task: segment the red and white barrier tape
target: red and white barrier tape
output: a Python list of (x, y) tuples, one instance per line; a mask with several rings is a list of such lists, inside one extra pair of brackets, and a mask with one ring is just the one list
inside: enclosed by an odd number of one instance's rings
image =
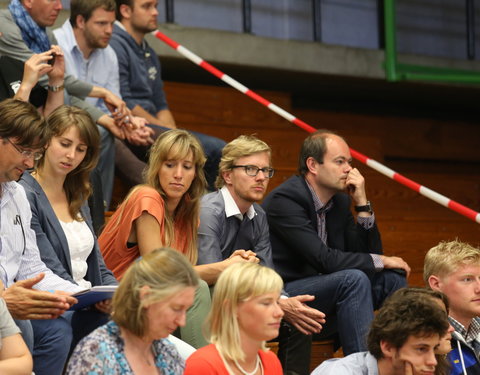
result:
[[(189, 60), (198, 65), (237, 90), (248, 96), (282, 117), (308, 132), (314, 132), (316, 129), (259, 95), (228, 75), (224, 73), (169, 37), (158, 30), (152, 33), (156, 37), (174, 49)], [(352, 157), (356, 159), (382, 174), (436, 202), (480, 224), (480, 213), (473, 210), (434, 191), (411, 180), (380, 163), (350, 148)]]

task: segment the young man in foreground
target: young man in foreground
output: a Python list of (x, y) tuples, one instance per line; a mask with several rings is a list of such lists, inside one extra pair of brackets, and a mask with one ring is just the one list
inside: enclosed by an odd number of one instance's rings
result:
[(428, 286), (434, 290), (440, 291), (446, 295), (450, 303), (449, 320), (455, 330), (452, 334), (452, 350), (448, 355), (448, 359), (452, 368), (451, 374), (480, 374), (480, 275), (480, 249), (456, 240), (448, 242), (441, 242), (427, 252), (424, 264), (424, 279)]
[(449, 327), (446, 312), (435, 300), (415, 293), (404, 293), (398, 292), (388, 299), (373, 320), (368, 337), (368, 351), (356, 353), (340, 359), (332, 359), (324, 362), (312, 372), (312, 375), (352, 375), (356, 374), (373, 375), (391, 375), (402, 374), (423, 375), (434, 374), (437, 364), (435, 352), (440, 342), (440, 338), (446, 334)]

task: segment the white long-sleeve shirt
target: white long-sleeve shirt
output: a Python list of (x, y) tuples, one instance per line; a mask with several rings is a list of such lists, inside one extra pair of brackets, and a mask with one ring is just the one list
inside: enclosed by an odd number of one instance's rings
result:
[(45, 273), (45, 278), (34, 286), (35, 289), (47, 291), (50, 290), (60, 290), (73, 293), (82, 290), (82, 288), (56, 275), (42, 262), (36, 242), (36, 237), (34, 232), (31, 228), (31, 210), (23, 187), (15, 182), (7, 182), (1, 184), (0, 211), (0, 276), (6, 287), (10, 286), (17, 281), (31, 278), (42, 272)]

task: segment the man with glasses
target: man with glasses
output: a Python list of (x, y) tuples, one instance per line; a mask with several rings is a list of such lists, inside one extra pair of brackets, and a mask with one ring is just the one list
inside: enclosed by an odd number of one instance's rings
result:
[(32, 104), (12, 99), (8, 99), (0, 103), (0, 230), (2, 234), (0, 244), (0, 277), (6, 289), (0, 295), (5, 301), (9, 311), (22, 331), (22, 335), (34, 357), (34, 372), (38, 375), (52, 375), (61, 374), (69, 351), (72, 338), (72, 329), (70, 323), (61, 315), (78, 301), (69, 295), (82, 289), (78, 286), (55, 275), (41, 260), (34, 233), (30, 226), (32, 214), (23, 187), (16, 183), (24, 171), (34, 166), (34, 161), (40, 159), (45, 145), (48, 141), (47, 123)]
[[(271, 192), (265, 199), (263, 206), (267, 213), (274, 265), (284, 279), (286, 292), (291, 295), (310, 294), (316, 296), (310, 305), (324, 312), (329, 317), (320, 336), (324, 338), (339, 338), (345, 355), (366, 350), (366, 335), (373, 317), (373, 311), (380, 307), (386, 297), (407, 283), (405, 277), (410, 271), (408, 264), (400, 258), (384, 256), (382, 244), (371, 205), (367, 199), (364, 179), (358, 170), (351, 165), (352, 159), (349, 148), (344, 139), (327, 130), (319, 130), (306, 138), (302, 146), (299, 159), (299, 176), (293, 176)], [(350, 210), (352, 200), (357, 214), (356, 222)], [(387, 269), (395, 269), (395, 273)]]
[[(270, 179), (274, 174), (274, 170), (271, 166), (271, 149), (266, 143), (253, 136), (240, 136), (225, 146), (222, 153), (216, 185), (221, 190), (205, 195), (202, 199), (198, 236), (199, 244), (198, 265), (208, 271), (209, 278), (205, 280), (209, 285), (214, 285), (220, 273), (231, 264), (237, 262), (258, 262), (269, 267), (273, 267), (267, 219), (264, 210), (256, 203), (263, 199)], [(298, 296), (291, 298), (285, 297), (280, 300), (280, 305), (285, 313), (285, 319), (297, 329), (293, 331), (290, 326), (282, 326), (280, 340), (279, 355), (286, 374), (309, 374), (310, 342), (306, 335), (320, 332), (324, 318), (324, 313), (306, 306), (304, 302), (311, 300), (313, 296)]]

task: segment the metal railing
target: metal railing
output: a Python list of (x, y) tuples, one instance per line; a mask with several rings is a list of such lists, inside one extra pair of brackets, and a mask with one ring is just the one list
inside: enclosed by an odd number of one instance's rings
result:
[[(398, 63), (397, 57), (396, 38), (396, 0), (384, 0), (384, 18), (385, 40), (385, 60), (384, 65), (387, 80), (392, 82), (404, 80), (417, 80), (455, 83), (480, 84), (480, 73), (472, 71), (423, 66)], [(466, 0), (466, 20), (467, 30), (466, 34), (468, 59), (473, 59), (475, 55), (474, 20), (474, 11), (473, 0)]]
[[(399, 76), (395, 75), (397, 66), (394, 66), (392, 53), (396, 55), (395, 38), (395, 6), (396, 0), (377, 0), (377, 11), (379, 20), (378, 24), (379, 40), (379, 48), (389, 48), (388, 53), (388, 62), (391, 66), (387, 72), (387, 79), (393, 81), (404, 78), (402, 74), (412, 72), (406, 76), (413, 79), (418, 78), (418, 74), (422, 73), (422, 79), (433, 79), (432, 75), (425, 75), (425, 72), (419, 72), (409, 66), (400, 65)], [(474, 60), (476, 56), (475, 49), (475, 5), (474, 0), (465, 0), (466, 47), (467, 53), (467, 59)], [(312, 18), (312, 32), (313, 40), (317, 42), (322, 42), (322, 37), (321, 6), (322, 0), (311, 0)], [(242, 25), (244, 33), (252, 33), (252, 0), (242, 0)], [(165, 0), (165, 7), (166, 23), (175, 23), (174, 0)], [(456, 76), (454, 72), (450, 72), (449, 74), (453, 81), (456, 81)], [(460, 79), (463, 82), (465, 72), (462, 72)], [(434, 77), (439, 72), (434, 71), (433, 73)], [(388, 44), (384, 37), (390, 39)]]

